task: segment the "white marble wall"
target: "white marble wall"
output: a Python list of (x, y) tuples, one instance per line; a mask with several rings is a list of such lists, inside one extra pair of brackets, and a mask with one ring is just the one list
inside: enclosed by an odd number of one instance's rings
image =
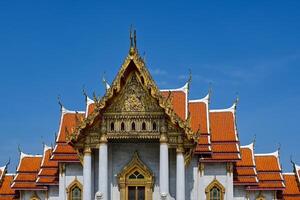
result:
[(37, 192), (33, 191), (21, 191), (20, 194), (20, 200), (27, 200), (31, 199), (31, 198), (34, 194), (35, 192), (37, 196), (42, 200), (46, 199), (46, 191), (35, 191)]
[[(234, 186), (234, 200), (256, 200), (260, 192), (258, 191), (249, 191), (249, 198), (245, 198), (247, 197), (247, 191), (246, 191), (244, 186)], [(261, 191), (261, 193), (266, 199), (267, 200), (275, 200), (274, 195), (274, 191)]]
[(210, 183), (216, 178), (225, 188), (225, 200), (232, 200), (233, 198), (233, 175), (229, 173), (227, 173), (226, 167), (226, 163), (205, 163), (204, 166), (204, 173), (201, 177), (199, 171), (199, 175), (198, 194), (199, 199), (206, 199), (206, 197), (205, 190)]
[(73, 181), (77, 179), (82, 185), (83, 183), (83, 169), (81, 163), (66, 163), (65, 166), (65, 172), (61, 173), (60, 171), (59, 180), (59, 199), (67, 199), (67, 191), (66, 189), (71, 185)]
[(60, 200), (59, 195), (59, 186), (49, 186), (48, 189), (48, 198), (49, 196), (48, 200)]

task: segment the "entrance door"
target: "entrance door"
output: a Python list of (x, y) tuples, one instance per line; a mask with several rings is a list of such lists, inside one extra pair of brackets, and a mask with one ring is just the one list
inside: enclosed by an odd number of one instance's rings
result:
[(145, 187), (143, 186), (128, 186), (128, 200), (145, 200)]

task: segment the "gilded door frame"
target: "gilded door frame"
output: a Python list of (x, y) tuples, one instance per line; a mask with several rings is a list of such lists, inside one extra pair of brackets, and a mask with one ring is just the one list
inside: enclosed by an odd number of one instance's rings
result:
[[(145, 187), (145, 200), (152, 200), (153, 190), (154, 180), (154, 176), (150, 169), (141, 161), (139, 157), (137, 152), (135, 152), (132, 159), (122, 170), (118, 175), (118, 181), (120, 192), (120, 200), (128, 200), (128, 187), (131, 186), (138, 186)], [(135, 172), (136, 171), (137, 171), (145, 177), (142, 179), (129, 179), (129, 176)]]

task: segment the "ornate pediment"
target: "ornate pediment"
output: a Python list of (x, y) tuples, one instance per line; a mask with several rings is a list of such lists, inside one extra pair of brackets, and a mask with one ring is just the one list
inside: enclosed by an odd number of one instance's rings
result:
[(124, 86), (116, 97), (112, 101), (109, 106), (105, 109), (104, 114), (112, 114), (125, 115), (129, 113), (143, 114), (156, 112), (157, 113), (163, 113), (163, 109), (159, 106), (157, 101), (153, 98), (142, 84), (140, 79), (137, 75), (133, 70), (128, 77)]
[(92, 146), (98, 145), (103, 135), (107, 140), (122, 139), (155, 139), (157, 142), (162, 134), (167, 134), (169, 138), (169, 144), (172, 143), (175, 147), (178, 143), (178, 136), (182, 137), (184, 143), (190, 146), (195, 144), (197, 140), (191, 128), (188, 120), (183, 120), (174, 112), (170, 98), (164, 98), (156, 85), (142, 59), (135, 48), (131, 48), (129, 53), (112, 84), (103, 97), (99, 99), (95, 97), (95, 111), (87, 117), (77, 128), (74, 132), (69, 143), (78, 149), (82, 149), (85, 145)]

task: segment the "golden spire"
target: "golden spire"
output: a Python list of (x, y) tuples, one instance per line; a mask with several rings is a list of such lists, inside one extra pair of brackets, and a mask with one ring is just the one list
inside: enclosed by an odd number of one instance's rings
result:
[(132, 28), (134, 27), (131, 25), (130, 30), (130, 55), (132, 55), (136, 53), (137, 51), (137, 47), (136, 34), (136, 30)]

